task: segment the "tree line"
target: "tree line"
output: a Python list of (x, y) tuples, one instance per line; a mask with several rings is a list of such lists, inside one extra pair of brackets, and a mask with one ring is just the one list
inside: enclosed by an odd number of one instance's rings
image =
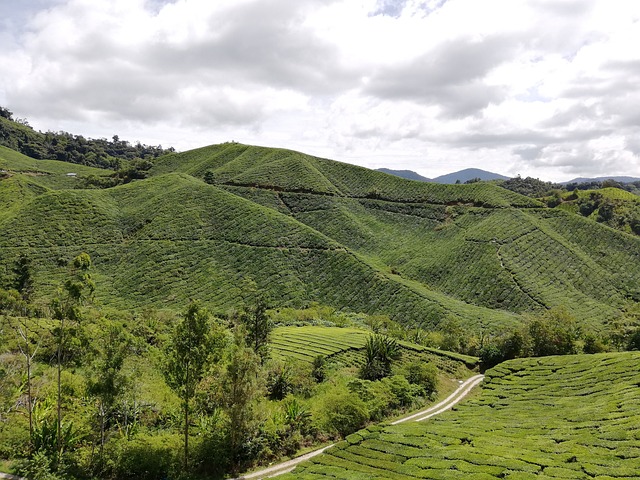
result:
[(0, 364), (0, 457), (16, 460), (16, 472), (31, 479), (88, 478), (216, 478), (241, 471), (258, 462), (268, 462), (296, 452), (303, 446), (345, 436), (372, 422), (428, 401), (436, 393), (438, 371), (433, 365), (415, 361), (399, 366), (400, 348), (395, 339), (373, 334), (366, 343), (363, 365), (354, 373), (336, 374), (336, 366), (320, 355), (309, 365), (269, 358), (269, 339), (273, 323), (268, 313), (268, 302), (253, 290), (245, 307), (215, 316), (196, 300), (189, 303), (180, 315), (148, 309), (132, 318), (122, 312), (100, 309), (93, 298), (95, 288), (90, 255), (83, 253), (70, 260), (56, 293), (45, 305), (35, 296), (32, 263), (27, 255), (19, 256), (0, 294), (0, 349), (4, 355)]
[(44, 133), (33, 130), (26, 119), (14, 119), (12, 111), (0, 106), (0, 144), (35, 159), (45, 159), (56, 160), (113, 170), (119, 170), (125, 167), (128, 161), (139, 160), (152, 160), (167, 153), (171, 153), (175, 151), (174, 147), (164, 148), (160, 145), (156, 146), (145, 145), (139, 142), (132, 143), (120, 139), (118, 135), (114, 135), (110, 140), (105, 138), (93, 139), (63, 131), (55, 132), (48, 131)]

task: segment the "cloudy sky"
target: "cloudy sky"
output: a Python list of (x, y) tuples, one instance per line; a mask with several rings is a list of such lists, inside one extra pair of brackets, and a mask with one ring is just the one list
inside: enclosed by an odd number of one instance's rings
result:
[(230, 140), (259, 145), (284, 147), (373, 168), (411, 169), (430, 177), (469, 167), (558, 181), (584, 176), (623, 174), (640, 176), (640, 6), (637, 0), (75, 0), (0, 0), (0, 103), (39, 130), (64, 130), (90, 137), (110, 137), (116, 134), (127, 140), (186, 149)]

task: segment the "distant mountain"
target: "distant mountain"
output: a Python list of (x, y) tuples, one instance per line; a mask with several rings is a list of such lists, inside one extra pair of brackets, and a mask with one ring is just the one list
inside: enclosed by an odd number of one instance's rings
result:
[(462, 183), (477, 178), (484, 181), (491, 180), (507, 180), (509, 177), (480, 169), (470, 168), (459, 171), (434, 178), (432, 181), (437, 183), (448, 184), (455, 184), (458, 179)]
[(633, 182), (640, 181), (640, 177), (620, 176), (602, 176), (600, 177), (593, 177), (589, 178), (583, 177), (579, 177), (566, 182), (560, 182), (563, 184), (584, 183), (595, 182), (601, 182), (607, 180), (613, 180), (622, 183), (629, 183)]
[(413, 171), (409, 170), (396, 170), (385, 168), (380, 168), (376, 170), (378, 171), (397, 176), (405, 179), (421, 181), (426, 182), (430, 182), (431, 180)]

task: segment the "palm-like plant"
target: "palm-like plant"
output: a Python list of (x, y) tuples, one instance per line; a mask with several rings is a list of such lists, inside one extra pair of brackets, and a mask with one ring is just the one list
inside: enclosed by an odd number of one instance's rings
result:
[(360, 370), (360, 377), (367, 380), (379, 380), (391, 374), (391, 364), (393, 360), (398, 360), (401, 354), (400, 348), (395, 339), (381, 335), (372, 335), (367, 340), (365, 347), (365, 362)]

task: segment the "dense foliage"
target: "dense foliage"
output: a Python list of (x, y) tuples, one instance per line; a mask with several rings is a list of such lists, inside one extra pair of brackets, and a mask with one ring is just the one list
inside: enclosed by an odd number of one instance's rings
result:
[(154, 159), (166, 153), (175, 152), (173, 148), (164, 149), (161, 145), (155, 146), (144, 145), (139, 142), (133, 144), (114, 135), (111, 140), (103, 139), (92, 139), (62, 131), (58, 132), (38, 132), (32, 129), (26, 120), (22, 119), (14, 120), (12, 112), (0, 106), (0, 144), (35, 159), (49, 159), (102, 168), (117, 170), (123, 166), (123, 160), (147, 159)]
[[(343, 437), (373, 421), (378, 421), (430, 402), (441, 388), (445, 391), (453, 387), (450, 376), (468, 377), (468, 358), (410, 344), (352, 327), (277, 327), (257, 349), (250, 319), (266, 317), (269, 324), (307, 315), (306, 311), (265, 312), (262, 300), (224, 318), (214, 318), (197, 302), (190, 303), (178, 319), (174, 314), (147, 309), (133, 317), (127, 313), (80, 306), (92, 294), (91, 257), (82, 253), (71, 264), (50, 312), (39, 312), (16, 290), (0, 290), (0, 350), (0, 387), (0, 458), (12, 459), (15, 471), (33, 478), (156, 478), (180, 474), (198, 478), (240, 471), (258, 462), (269, 462), (317, 442)], [(389, 350), (384, 378), (360, 379), (358, 374), (366, 357), (368, 339), (403, 353), (401, 358)], [(318, 358), (318, 347), (306, 350), (313, 358), (307, 362), (297, 362), (295, 334), (287, 346), (291, 328), (307, 339), (305, 345), (335, 345)], [(30, 285), (30, 264), (21, 259), (14, 278), (17, 285)], [(318, 306), (316, 311), (328, 314), (324, 321), (333, 316), (333, 309)], [(374, 322), (363, 315), (361, 325)]]

